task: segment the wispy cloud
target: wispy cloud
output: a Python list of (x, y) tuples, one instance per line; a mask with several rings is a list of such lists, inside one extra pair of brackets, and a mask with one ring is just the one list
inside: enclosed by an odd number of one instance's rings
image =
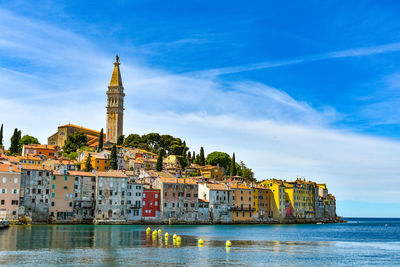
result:
[(191, 75), (196, 75), (210, 77), (237, 73), (257, 70), (278, 67), (297, 64), (330, 59), (366, 56), (385, 53), (394, 52), (400, 51), (400, 42), (386, 44), (368, 47), (362, 47), (330, 52), (304, 56), (299, 58), (277, 61), (269, 61), (246, 65), (229, 67), (218, 68), (201, 71), (192, 72)]

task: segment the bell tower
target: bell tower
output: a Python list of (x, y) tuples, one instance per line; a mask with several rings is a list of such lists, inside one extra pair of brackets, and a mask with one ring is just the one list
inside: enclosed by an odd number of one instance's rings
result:
[(107, 112), (107, 117), (106, 130), (107, 128), (106, 137), (106, 142), (116, 143), (119, 136), (123, 134), (123, 122), (124, 100), (124, 86), (123, 88), (119, 65), (120, 65), (119, 57), (120, 56), (116, 55), (116, 60), (114, 63), (114, 68), (109, 86), (108, 85), (107, 98), (107, 104), (106, 108)]

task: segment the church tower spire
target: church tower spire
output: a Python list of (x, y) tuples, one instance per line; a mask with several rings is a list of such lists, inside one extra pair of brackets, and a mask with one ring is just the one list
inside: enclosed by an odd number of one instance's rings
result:
[(107, 121), (106, 130), (107, 128), (106, 140), (107, 142), (116, 143), (119, 136), (123, 134), (123, 122), (124, 100), (124, 88), (122, 82), (120, 70), (119, 66), (120, 64), (119, 57), (120, 56), (116, 55), (116, 60), (114, 63), (114, 69), (112, 74), (110, 83), (108, 87), (107, 96), (107, 104), (106, 108), (107, 112)]

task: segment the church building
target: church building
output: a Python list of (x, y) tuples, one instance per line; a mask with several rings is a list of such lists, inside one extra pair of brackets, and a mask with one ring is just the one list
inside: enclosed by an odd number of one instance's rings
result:
[[(114, 63), (114, 68), (108, 88), (106, 93), (107, 97), (106, 114), (106, 129), (104, 133), (105, 142), (111, 144), (116, 143), (119, 136), (123, 134), (123, 127), (124, 95), (124, 88), (122, 82), (119, 65), (120, 65), (118, 54)], [(93, 148), (97, 146), (100, 133), (100, 131), (88, 129), (83, 127), (71, 124), (58, 126), (58, 131), (48, 138), (48, 145), (54, 145), (62, 148), (67, 138), (67, 136), (79, 131), (84, 132), (87, 136), (89, 147)]]

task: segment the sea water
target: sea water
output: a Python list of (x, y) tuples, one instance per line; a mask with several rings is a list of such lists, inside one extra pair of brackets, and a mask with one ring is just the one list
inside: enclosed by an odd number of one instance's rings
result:
[[(254, 266), (400, 266), (400, 219), (371, 219), (347, 218), (348, 223), (338, 224), (274, 225), (174, 225), (149, 226), (153, 229), (162, 229), (162, 237), (153, 238), (151, 234), (146, 234), (147, 225), (47, 225), (15, 226), (0, 230), (0, 264), (12, 266), (51, 266), (55, 265), (78, 266), (164, 266), (168, 265), (183, 266), (224, 266), (231, 265)], [(182, 242), (178, 244), (171, 238), (174, 233), (182, 237)], [(231, 240), (232, 247), (227, 249), (225, 245), (226, 240)], [(199, 246), (197, 240), (202, 237), (205, 245)], [(167, 231), (170, 235), (167, 241), (163, 236)]]

